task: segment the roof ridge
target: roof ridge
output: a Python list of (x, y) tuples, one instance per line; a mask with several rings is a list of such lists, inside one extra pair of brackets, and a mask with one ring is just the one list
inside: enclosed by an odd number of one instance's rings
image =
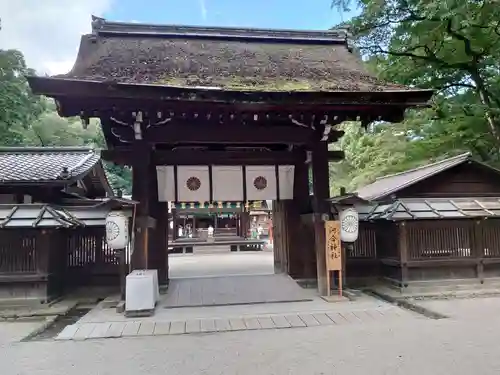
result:
[(467, 158), (471, 156), (471, 152), (466, 152), (461, 154), (435, 162), (428, 164), (423, 165), (418, 167), (403, 171), (396, 173), (390, 174), (376, 178), (375, 182), (376, 181), (379, 181), (384, 179), (402, 175), (410, 173), (430, 167), (436, 166), (437, 165), (446, 163), (454, 160), (455, 159)]
[(134, 22), (125, 22), (109, 21), (102, 17), (92, 16), (92, 34), (97, 35), (114, 34), (127, 35), (185, 36), (198, 37), (211, 37), (219, 39), (229, 38), (227, 37), (242, 39), (261, 39), (276, 40), (289, 39), (292, 41), (302, 40), (301, 41), (341, 43), (345, 44), (350, 38), (350, 34), (347, 29), (325, 30), (308, 30), (241, 27), (201, 26), (194, 26), (167, 24), (153, 24)]

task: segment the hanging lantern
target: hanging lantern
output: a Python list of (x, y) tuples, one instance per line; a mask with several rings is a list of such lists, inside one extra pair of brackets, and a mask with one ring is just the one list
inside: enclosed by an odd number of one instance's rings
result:
[(341, 225), (341, 240), (344, 242), (354, 242), (358, 239), (359, 225), (359, 221), (358, 212), (353, 208), (349, 208), (340, 212), (339, 216)]
[(106, 233), (106, 239), (108, 246), (112, 249), (122, 249), (126, 248), (129, 242), (128, 224), (128, 220), (127, 216), (123, 213), (119, 211), (113, 211), (107, 214), (105, 223)]

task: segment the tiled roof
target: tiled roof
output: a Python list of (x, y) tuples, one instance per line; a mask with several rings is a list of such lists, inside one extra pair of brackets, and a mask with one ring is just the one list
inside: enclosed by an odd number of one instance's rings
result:
[(470, 160), (470, 153), (465, 153), (454, 157), (413, 169), (399, 173), (385, 176), (377, 179), (372, 183), (358, 189), (355, 193), (361, 198), (367, 200), (375, 200), (387, 197), (392, 194), (418, 182)]
[[(0, 150), (0, 184), (30, 182), (41, 182), (73, 180), (89, 172), (100, 160), (100, 155), (96, 153), (90, 148), (76, 147), (31, 147), (22, 148), (2, 147)], [(63, 168), (67, 168), (68, 175), (64, 177)]]
[(410, 198), (400, 199), (388, 204), (382, 204), (374, 203), (370, 205), (361, 205), (356, 207), (359, 214), (359, 218), (364, 221), (385, 219), (386, 220), (408, 220), (431, 219), (450, 219), (480, 217), (500, 217), (500, 197), (478, 197), (476, 198), (434, 198), (430, 199), (420, 198)]

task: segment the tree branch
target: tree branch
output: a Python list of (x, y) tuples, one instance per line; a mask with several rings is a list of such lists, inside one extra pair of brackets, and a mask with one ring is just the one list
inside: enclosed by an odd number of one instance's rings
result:
[(461, 83), (448, 83), (450, 84), (446, 84), (439, 87), (436, 87), (436, 89), (440, 91), (444, 91), (448, 89), (456, 87), (467, 88), (475, 90), (476, 88), (477, 87), (471, 84)]
[[(465, 63), (450, 63), (437, 57), (434, 52), (432, 52), (428, 46), (422, 45), (418, 45), (404, 51), (391, 51), (382, 49), (380, 46), (373, 46), (361, 47), (361, 49), (368, 49), (375, 53), (384, 54), (393, 56), (404, 57), (409, 57), (415, 59), (421, 60), (434, 63), (440, 65), (445, 68), (456, 69), (461, 69), (468, 70), (469, 66)], [(426, 53), (426, 55), (420, 55), (410, 52), (418, 49), (423, 49)]]
[(470, 39), (466, 38), (465, 36), (461, 34), (457, 31), (452, 29), (453, 21), (450, 17), (446, 22), (446, 31), (453, 37), (463, 42), (464, 46), (465, 53), (469, 56), (472, 57), (474, 62), (477, 63), (477, 62), (482, 55), (482, 53), (478, 53), (474, 51), (473, 51)]

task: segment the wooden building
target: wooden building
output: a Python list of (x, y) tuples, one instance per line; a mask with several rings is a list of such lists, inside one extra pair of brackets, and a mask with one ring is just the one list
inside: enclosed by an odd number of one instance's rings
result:
[[(323, 220), (328, 213), (329, 181), (328, 162), (342, 159), (342, 152), (328, 150), (328, 144), (336, 141), (344, 134), (334, 128), (345, 120), (360, 120), (364, 126), (374, 121), (400, 121), (408, 107), (425, 106), (433, 92), (429, 90), (418, 90), (382, 82), (367, 73), (360, 58), (353, 51), (346, 30), (317, 31), (264, 30), (256, 29), (168, 26), (113, 22), (94, 16), (91, 34), (82, 36), (77, 62), (68, 74), (54, 77), (27, 77), (33, 92), (55, 98), (60, 116), (80, 116), (86, 124), (92, 116), (100, 119), (108, 149), (102, 152), (103, 158), (133, 168), (133, 200), (138, 201), (133, 268), (158, 268), (161, 284), (167, 281), (166, 233), (168, 225), (167, 202), (198, 202), (276, 200), (275, 242), (284, 243), (276, 254), (277, 272), (289, 272), (294, 267), (300, 277), (302, 251), (317, 253), (320, 291), (325, 292), (325, 252)], [(307, 244), (300, 244), (300, 215), (310, 213), (314, 216), (314, 236)], [(309, 188), (308, 167), (312, 168), (314, 201), (311, 208), (308, 204)]]
[(357, 206), (362, 221), (359, 240), (348, 252), (347, 273), (352, 277), (380, 277), (404, 291), (427, 286), (447, 285), (452, 288), (465, 284), (480, 284), (497, 282), (500, 277), (500, 171), (476, 161), (468, 153), (404, 172), (383, 177), (357, 191), (360, 197), (373, 202), (369, 204)]
[(123, 205), (113, 201), (111, 188), (106, 178), (99, 154), (88, 148), (0, 148), (0, 300), (4, 303), (24, 304), (28, 302), (46, 302), (76, 287), (111, 283), (118, 284), (119, 280), (118, 264), (113, 252), (105, 244), (105, 218), (110, 209)]
[(176, 204), (171, 210), (172, 221), (171, 226), (173, 239), (178, 239), (178, 228), (182, 227), (183, 237), (206, 239), (208, 226), (212, 226), (215, 238), (242, 237), (246, 237), (250, 228), (251, 220), (251, 216), (257, 208), (262, 209), (267, 206), (261, 202), (220, 202), (202, 204), (193, 202), (191, 204), (181, 203)]

